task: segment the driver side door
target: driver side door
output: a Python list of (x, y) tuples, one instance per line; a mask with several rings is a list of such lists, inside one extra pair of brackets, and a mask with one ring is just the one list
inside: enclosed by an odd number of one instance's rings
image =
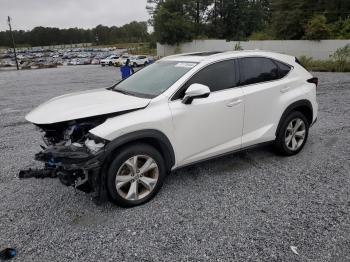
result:
[[(240, 148), (243, 125), (244, 106), (242, 89), (238, 86), (238, 75), (235, 68), (235, 60), (225, 60), (209, 65), (202, 69), (189, 79), (189, 81), (177, 92), (169, 103), (170, 110), (172, 115), (175, 138), (176, 157), (178, 166), (184, 165), (229, 152)], [(211, 92), (208, 97), (194, 99), (191, 104), (185, 104), (181, 102), (187, 88), (194, 83), (202, 84), (208, 86)]]

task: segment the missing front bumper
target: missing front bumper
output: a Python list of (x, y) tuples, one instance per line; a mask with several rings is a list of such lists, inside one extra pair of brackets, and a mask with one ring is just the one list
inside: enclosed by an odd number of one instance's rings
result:
[(104, 177), (102, 173), (103, 163), (105, 153), (103, 149), (95, 153), (90, 152), (88, 148), (84, 146), (77, 146), (73, 144), (69, 146), (52, 146), (45, 149), (34, 156), (36, 160), (44, 163), (44, 169), (37, 169), (21, 170), (19, 173), (19, 178), (58, 178), (65, 186), (72, 186), (87, 193), (92, 193), (94, 202), (98, 204), (104, 202), (107, 198), (107, 194), (105, 188)]

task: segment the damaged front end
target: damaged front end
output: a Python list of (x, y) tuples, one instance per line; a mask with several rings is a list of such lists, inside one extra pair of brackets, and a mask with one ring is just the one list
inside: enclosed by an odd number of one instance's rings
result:
[(94, 192), (94, 199), (98, 202), (105, 200), (106, 195), (100, 174), (105, 153), (105, 146), (109, 142), (90, 133), (88, 131), (106, 121), (106, 117), (100, 116), (96, 118), (90, 118), (53, 124), (37, 125), (43, 133), (43, 140), (46, 144), (41, 146), (42, 150), (34, 156), (36, 160), (44, 163), (44, 168), (35, 170), (31, 169), (27, 170), (21, 170), (19, 174), (19, 178), (31, 178), (29, 177), (42, 178), (49, 177), (53, 178), (58, 177), (62, 184), (68, 186), (72, 186), (87, 193)]
[(105, 89), (101, 88), (68, 94), (53, 98), (35, 108), (25, 116), (26, 120), (37, 126), (43, 133), (43, 139), (45, 144), (42, 147), (42, 151), (35, 155), (35, 159), (44, 163), (43, 169), (36, 169), (22, 170), (19, 174), (19, 178), (24, 178), (33, 177), (37, 178), (52, 177), (58, 177), (63, 184), (77, 188), (86, 192), (94, 192), (96, 196), (94, 199), (102, 201), (106, 198), (105, 181), (105, 158), (111, 153), (107, 153), (109, 141), (92, 134), (92, 130), (104, 123), (109, 119), (138, 110), (145, 108), (150, 103), (151, 99), (134, 96), (115, 91), (110, 88)]

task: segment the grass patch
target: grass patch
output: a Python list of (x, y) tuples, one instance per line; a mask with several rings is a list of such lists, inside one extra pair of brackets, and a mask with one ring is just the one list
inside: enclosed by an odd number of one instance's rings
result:
[(299, 59), (302, 65), (311, 71), (332, 72), (350, 72), (350, 46), (348, 43), (347, 45), (343, 47), (338, 49), (332, 54), (328, 60), (315, 60), (310, 57), (305, 56), (301, 56)]
[(329, 72), (350, 72), (350, 62), (348, 61), (339, 61), (331, 59), (323, 60), (314, 60), (313, 58), (305, 56), (300, 56), (299, 59), (300, 63), (307, 69), (310, 71)]

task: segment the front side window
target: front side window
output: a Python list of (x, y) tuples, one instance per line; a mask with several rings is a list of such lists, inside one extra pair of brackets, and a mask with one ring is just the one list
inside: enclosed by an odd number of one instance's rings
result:
[(146, 67), (127, 78), (123, 81), (115, 85), (112, 90), (119, 92), (142, 97), (153, 98), (164, 92), (166, 90), (185, 74), (198, 64), (196, 63), (183, 62), (173, 61), (159, 61)]
[(241, 59), (241, 69), (240, 67), (242, 77), (241, 81), (241, 85), (246, 85), (275, 80), (279, 78), (279, 70), (277, 64), (272, 61), (272, 60), (268, 58), (258, 57), (247, 57)]
[(186, 83), (173, 98), (173, 100), (183, 98), (187, 88), (192, 84), (196, 83), (201, 84), (208, 86), (211, 92), (223, 90), (235, 87), (238, 85), (238, 78), (236, 77), (234, 60), (226, 60), (209, 65), (202, 69), (187, 81)]

